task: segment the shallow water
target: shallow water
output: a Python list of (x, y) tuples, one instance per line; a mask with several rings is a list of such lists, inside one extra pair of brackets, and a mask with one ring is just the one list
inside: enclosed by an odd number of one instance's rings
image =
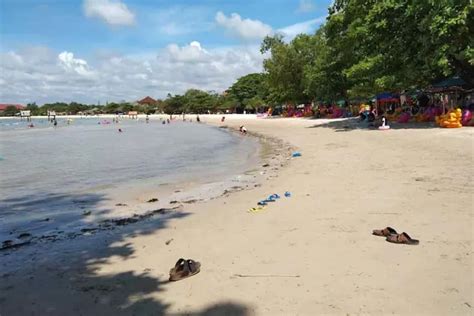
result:
[[(119, 123), (97, 124), (104, 119), (93, 118), (75, 119), (69, 126), (65, 120), (59, 120), (56, 128), (45, 120), (33, 120), (35, 128), (28, 128), (27, 123), (14, 120), (0, 121), (0, 221), (12, 225), (1, 225), (0, 235), (13, 227), (18, 231), (29, 221), (54, 215), (60, 217), (68, 212), (76, 212), (79, 205), (82, 209), (90, 207), (106, 198), (106, 192), (123, 187), (143, 184), (156, 186), (187, 181), (211, 182), (249, 169), (249, 161), (256, 157), (258, 142), (252, 138), (236, 136), (225, 130), (201, 124), (177, 121), (163, 125), (157, 119), (149, 122), (126, 119)], [(118, 132), (118, 128), (123, 129), (122, 133)]]

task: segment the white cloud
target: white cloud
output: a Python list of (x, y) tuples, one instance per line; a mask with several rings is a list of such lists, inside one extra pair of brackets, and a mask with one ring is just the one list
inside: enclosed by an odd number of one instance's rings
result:
[(103, 20), (107, 23), (111, 25), (130, 25), (134, 24), (135, 20), (135, 16), (133, 12), (131, 12), (125, 4), (119, 0), (84, 0), (83, 7), (86, 16), (91, 17), (95, 17), (99, 18)]
[(325, 17), (321, 17), (299, 23), (294, 24), (277, 30), (277, 33), (284, 35), (285, 39), (289, 41), (290, 40), (291, 40), (299, 34), (308, 34), (314, 32), (319, 25), (325, 21)]
[(315, 8), (315, 6), (312, 0), (300, 0), (299, 5), (296, 11), (302, 13), (307, 13), (313, 11)]
[(242, 19), (240, 15), (233, 13), (229, 16), (227, 16), (223, 13), (219, 11), (215, 17), (217, 24), (223, 27), (232, 34), (244, 40), (260, 40), (268, 35), (272, 35), (276, 33), (283, 35), (286, 41), (290, 41), (299, 34), (308, 34), (314, 32), (319, 25), (325, 20), (325, 17), (321, 17), (298, 23), (275, 30), (270, 26), (258, 20)]
[(205, 90), (224, 91), (238, 78), (249, 73), (262, 71), (262, 63), (264, 56), (260, 55), (258, 45), (211, 48), (204, 48), (199, 42), (195, 41), (181, 47), (173, 43), (154, 54), (127, 56), (112, 54), (99, 56), (93, 62), (75, 57), (73, 53), (67, 51), (55, 53), (47, 48), (40, 48), (0, 53), (0, 101), (25, 103), (35, 101), (41, 104), (47, 102), (62, 101), (69, 102), (73, 101), (95, 103), (100, 99), (102, 104), (106, 101), (136, 100), (148, 95), (165, 99), (167, 93), (183, 93), (191, 87)]
[(262, 39), (266, 36), (272, 34), (272, 27), (258, 20), (246, 19), (242, 19), (240, 15), (236, 13), (232, 13), (230, 16), (226, 16), (223, 12), (219, 11), (215, 17), (217, 24), (223, 27), (232, 34), (244, 40)]
[(187, 62), (191, 63), (202, 62), (208, 62), (211, 56), (206, 50), (202, 48), (200, 42), (194, 41), (188, 45), (181, 47), (175, 44), (168, 45), (166, 49), (167, 54), (173, 61), (178, 62)]
[(74, 54), (66, 51), (64, 51), (58, 55), (58, 59), (60, 64), (65, 70), (69, 71), (73, 71), (80, 75), (85, 76), (89, 76), (93, 74), (85, 60), (79, 59), (74, 58)]

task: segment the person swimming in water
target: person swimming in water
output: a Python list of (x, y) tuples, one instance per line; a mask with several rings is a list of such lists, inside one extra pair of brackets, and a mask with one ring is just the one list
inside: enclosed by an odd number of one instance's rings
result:
[(118, 132), (121, 132), (119, 133), (123, 132), (121, 128), (120, 129), (119, 127)]
[(246, 134), (247, 132), (247, 128), (246, 130), (245, 126), (241, 125), (239, 129), (239, 130), (242, 134)]

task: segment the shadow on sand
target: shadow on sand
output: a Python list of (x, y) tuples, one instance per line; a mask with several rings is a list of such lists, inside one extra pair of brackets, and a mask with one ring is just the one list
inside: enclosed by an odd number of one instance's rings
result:
[[(381, 123), (377, 121), (371, 127), (366, 121), (360, 122), (360, 118), (349, 118), (345, 119), (340, 119), (332, 121), (324, 122), (308, 127), (309, 128), (328, 128), (333, 129), (337, 132), (347, 132), (355, 130), (377, 130)], [(407, 129), (425, 129), (440, 128), (433, 122), (413, 122), (405, 123), (389, 122), (388, 124), (392, 130)], [(316, 121), (319, 119), (313, 119)]]
[[(118, 273), (102, 271), (104, 263), (119, 262), (134, 258), (137, 250), (125, 241), (136, 236), (154, 234), (159, 230), (168, 228), (172, 220), (183, 219), (191, 214), (179, 209), (175, 209), (123, 225), (117, 225), (113, 228), (54, 241), (41, 240), (24, 247), (0, 251), (0, 261), (2, 268), (0, 276), (0, 315), (163, 315), (168, 314), (169, 305), (151, 297), (153, 293), (164, 291), (163, 286), (167, 281), (169, 266), (159, 266), (154, 262), (143, 262), (144, 270), (122, 271)], [(201, 311), (191, 312), (186, 315), (248, 315), (249, 309), (242, 305), (230, 302), (211, 306)], [(101, 195), (87, 194), (88, 195), (60, 196), (61, 202), (87, 204), (88, 209), (105, 214), (110, 210), (100, 209), (98, 205), (105, 198)], [(59, 197), (47, 194), (42, 197), (38, 196), (27, 202), (21, 199), (7, 201), (15, 212), (26, 211), (38, 203), (48, 204), (48, 200), (54, 197), (56, 202)]]

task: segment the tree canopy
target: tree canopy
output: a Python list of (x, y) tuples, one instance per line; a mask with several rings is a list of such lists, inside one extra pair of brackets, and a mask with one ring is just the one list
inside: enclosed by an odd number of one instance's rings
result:
[(425, 86), (437, 80), (457, 74), (474, 84), (473, 6), (469, 0), (428, 0), (416, 1), (336, 0), (329, 9), (329, 14), (326, 21), (314, 35), (300, 35), (287, 44), (279, 35), (265, 38), (262, 44), (262, 52), (271, 52), (271, 56), (264, 61), (264, 68), (268, 77), (269, 89), (275, 93), (276, 99), (282, 102), (298, 102), (322, 99), (334, 100), (338, 98), (365, 97), (384, 91), (392, 91)]
[(252, 73), (239, 78), (228, 90), (229, 97), (233, 99), (237, 108), (239, 111), (248, 110), (254, 110), (265, 103), (268, 98), (268, 89), (266, 81), (266, 75), (261, 73)]

